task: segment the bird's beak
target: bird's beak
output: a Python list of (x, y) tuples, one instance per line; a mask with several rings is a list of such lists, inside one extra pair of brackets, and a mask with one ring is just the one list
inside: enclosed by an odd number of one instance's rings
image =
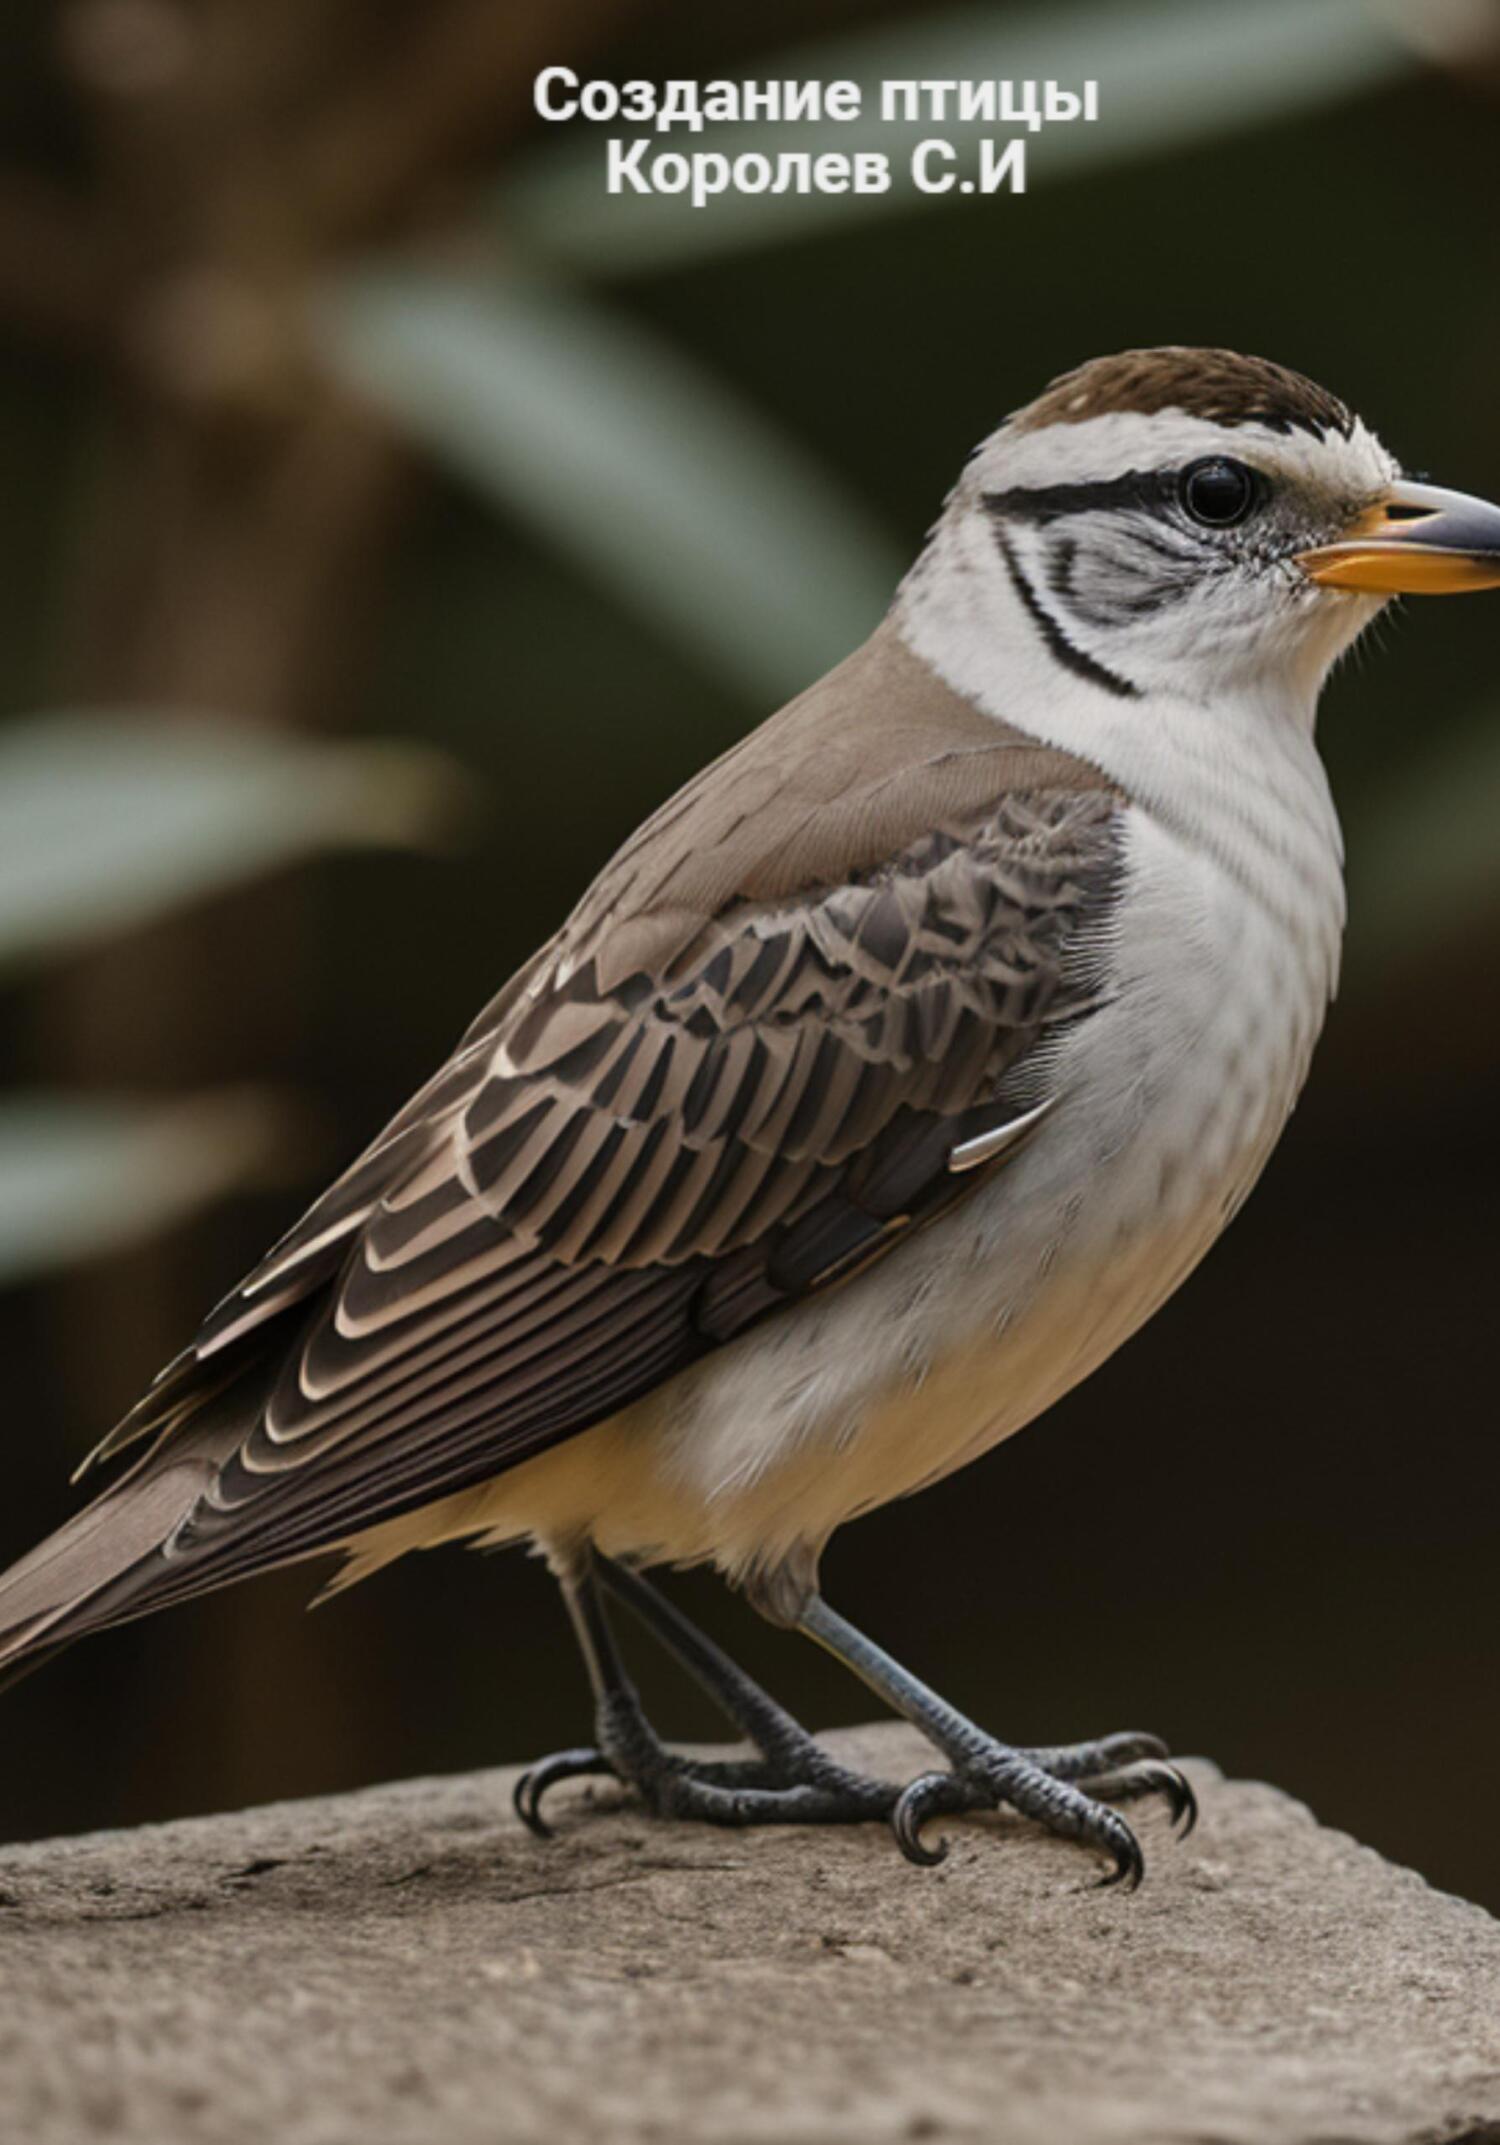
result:
[(1461, 592), (1500, 586), (1500, 507), (1463, 493), (1402, 480), (1397, 483), (1335, 541), (1299, 554), (1297, 562), (1313, 581), (1325, 586), (1384, 594)]

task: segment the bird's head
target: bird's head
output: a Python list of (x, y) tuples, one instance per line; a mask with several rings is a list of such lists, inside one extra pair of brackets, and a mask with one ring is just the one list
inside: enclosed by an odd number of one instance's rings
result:
[(1326, 670), (1392, 595), (1500, 586), (1500, 510), (1477, 499), (1406, 481), (1377, 437), (1337, 398), (1286, 368), (1223, 350), (1164, 347), (1098, 359), (1059, 379), (976, 450), (912, 579), (941, 573), (944, 589), (923, 588), (924, 599), (1002, 630), (1012, 651), (1032, 640), (1067, 684), (1086, 684), (1120, 699), (1159, 694), (1207, 702), (1241, 690), (1311, 710)]

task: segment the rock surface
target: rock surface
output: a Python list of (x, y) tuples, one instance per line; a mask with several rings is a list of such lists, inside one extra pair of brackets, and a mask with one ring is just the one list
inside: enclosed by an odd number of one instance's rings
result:
[[(1500, 2140), (1500, 1924), (1332, 1831), (1270, 1787), (1223, 1781), (1197, 1766), (1203, 1823), (1181, 1847), (1148, 1811), (1138, 1821), (1151, 1870), (1135, 1897), (1093, 1889), (1081, 1854), (1013, 1821), (951, 1823), (950, 1859), (936, 1872), (907, 1867), (881, 1829), (725, 1833), (652, 1823), (608, 1792), (560, 1791), (556, 1842), (534, 1842), (509, 1814), (510, 1772), (399, 1784), (335, 1798), (0, 1851), (0, 2137), (43, 2145), (89, 2140), (299, 2145), (493, 2145), (493, 2140), (828, 2141), (985, 2138), (1006, 2145), (1120, 2145), (1129, 2140), (1465, 2144)], [(842, 1753), (890, 1774), (922, 1769), (925, 1749), (903, 1729), (831, 1737)]]

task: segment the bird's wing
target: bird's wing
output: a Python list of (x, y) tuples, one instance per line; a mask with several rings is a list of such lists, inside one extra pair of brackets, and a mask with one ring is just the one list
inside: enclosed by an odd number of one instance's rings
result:
[[(1120, 868), (1120, 799), (1097, 773), (977, 714), (923, 671), (918, 705), (906, 679), (899, 722), (876, 700), (852, 745), (827, 732), (827, 708), (789, 709), (660, 813), (620, 855), (559, 936), (475, 1026), (448, 1066), (207, 1326), (194, 1354), (200, 1395), (233, 1377), (259, 1299), (268, 1304), (273, 1353), (246, 1385), (254, 1403), (226, 1442), (226, 1403), (216, 1397), (212, 1473), (151, 1570), (135, 1573), (112, 1613), (124, 1614), (307, 1553), (492, 1475), (615, 1411), (749, 1325), (879, 1255), (984, 1174), (952, 1167), (954, 1156), (1048, 1099), (1049, 1040), (1100, 1003)], [(187, 1358), (148, 1470), (195, 1446), (194, 1372)], [(310, 1289), (283, 1344), (292, 1289)]]
[(452, 1055), (353, 1162), (210, 1313), (189, 1346), (165, 1366), (136, 1405), (87, 1456), (76, 1477), (128, 1447), (190, 1422), (208, 1391), (234, 1381), (278, 1331), (285, 1332), (298, 1308), (329, 1285), (347, 1256), (351, 1239), (371, 1216), (385, 1193), (430, 1151), (443, 1126), (464, 1107), (483, 1075), (485, 1049), (505, 1011), (553, 949), (548, 945), (518, 972), (471, 1026)]

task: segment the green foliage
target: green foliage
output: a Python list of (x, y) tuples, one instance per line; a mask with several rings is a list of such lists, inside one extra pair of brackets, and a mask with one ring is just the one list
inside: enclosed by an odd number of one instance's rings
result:
[(10, 1094), (0, 1105), (0, 1284), (21, 1280), (129, 1245), (219, 1198), (270, 1166), (285, 1131), (286, 1111), (271, 1098), (253, 1091), (226, 1091), (153, 1104), (122, 1097), (71, 1098), (55, 1094)]
[[(454, 770), (436, 755), (414, 747), (314, 743), (226, 722), (81, 713), (27, 718), (0, 729), (0, 972), (111, 938), (244, 879), (336, 846), (431, 841), (451, 813)], [(286, 1112), (265, 1095), (237, 1090), (152, 1103), (119, 1096), (10, 1095), (0, 1101), (0, 1284), (147, 1236), (264, 1170), (277, 1144)]]
[(135, 714), (62, 713), (13, 721), (0, 730), (0, 970), (132, 929), (180, 905), (331, 847), (432, 841), (451, 812), (457, 776), (448, 762), (417, 747), (320, 743), (241, 724)]
[(583, 293), (517, 274), (476, 283), (410, 266), (356, 274), (325, 294), (318, 313), (323, 348), (341, 375), (380, 403), (410, 436), (507, 512), (519, 514), (612, 591), (756, 702), (795, 691), (859, 642), (879, 619), (903, 563), (898, 550), (812, 456), (686, 356)]

